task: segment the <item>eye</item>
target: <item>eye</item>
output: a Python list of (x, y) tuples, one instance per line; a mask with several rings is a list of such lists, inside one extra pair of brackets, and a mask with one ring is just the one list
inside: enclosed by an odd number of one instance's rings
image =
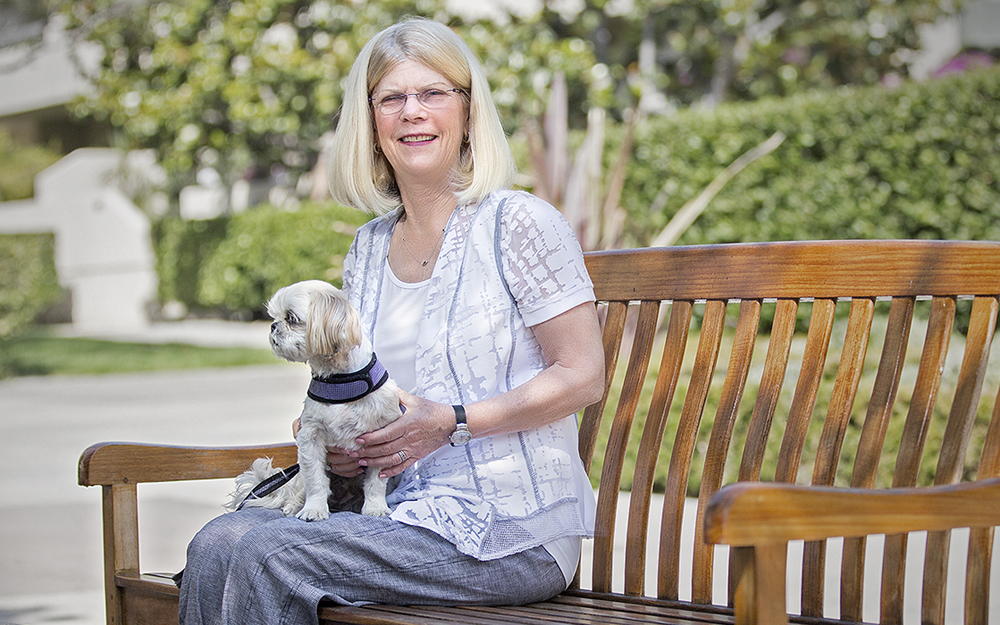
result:
[(292, 312), (287, 312), (285, 318), (286, 323), (290, 325), (297, 325), (301, 323), (298, 317)]
[(395, 107), (404, 103), (407, 96), (404, 94), (392, 94), (382, 97), (378, 104), (383, 107)]

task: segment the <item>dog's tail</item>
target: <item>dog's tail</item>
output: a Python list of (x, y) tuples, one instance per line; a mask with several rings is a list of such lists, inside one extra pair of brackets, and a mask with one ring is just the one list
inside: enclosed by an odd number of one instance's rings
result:
[(234, 490), (224, 508), (229, 511), (234, 511), (244, 507), (259, 507), (275, 509), (300, 508), (304, 500), (304, 494), (300, 485), (301, 479), (295, 479), (298, 471), (297, 465), (284, 469), (273, 469), (271, 458), (258, 458), (253, 462), (252, 467), (236, 478)]

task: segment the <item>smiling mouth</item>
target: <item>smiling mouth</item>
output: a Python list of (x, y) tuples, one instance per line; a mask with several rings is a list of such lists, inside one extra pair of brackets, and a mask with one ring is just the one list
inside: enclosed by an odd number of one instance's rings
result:
[(401, 138), (400, 141), (403, 143), (415, 143), (431, 141), (435, 138), (433, 135), (415, 135)]

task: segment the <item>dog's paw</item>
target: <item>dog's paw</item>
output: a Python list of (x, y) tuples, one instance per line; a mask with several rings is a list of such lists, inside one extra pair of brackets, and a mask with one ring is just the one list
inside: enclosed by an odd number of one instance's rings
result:
[(329, 510), (321, 507), (312, 507), (306, 506), (296, 514), (296, 517), (305, 521), (311, 521), (324, 520), (329, 517)]
[(380, 517), (388, 515), (391, 511), (384, 501), (378, 502), (370, 501), (366, 500), (362, 507), (361, 513), (364, 515), (374, 517)]

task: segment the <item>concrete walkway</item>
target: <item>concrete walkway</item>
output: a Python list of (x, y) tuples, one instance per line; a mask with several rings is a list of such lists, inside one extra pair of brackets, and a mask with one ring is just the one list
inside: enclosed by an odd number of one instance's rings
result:
[[(0, 624), (30, 625), (56, 622), (71, 625), (97, 625), (104, 622), (99, 489), (77, 486), (77, 458), (92, 443), (111, 440), (200, 445), (243, 445), (291, 440), (290, 425), (298, 413), (309, 374), (304, 366), (277, 362), (274, 366), (99, 376), (18, 378), (0, 381), (0, 448), (6, 461), (4, 495), (0, 500)], [(219, 514), (232, 482), (225, 481), (140, 486), (141, 570), (174, 572), (183, 567), (186, 543), (205, 522)], [(129, 340), (170, 341), (198, 344), (266, 345), (266, 325), (200, 322), (157, 326), (143, 336), (128, 336)], [(693, 512), (686, 515), (686, 535), (681, 555), (682, 572), (689, 571), (694, 519)], [(953, 580), (963, 580), (965, 548), (958, 539), (952, 548)], [(867, 590), (866, 620), (877, 621), (877, 584)], [(961, 622), (961, 595), (949, 593), (949, 622)], [(648, 556), (647, 592), (655, 592), (655, 551)], [(877, 570), (880, 557), (879, 540), (871, 540), (869, 562)], [(622, 526), (627, 514), (628, 496), (623, 493), (617, 518)], [(658, 543), (658, 524), (651, 522), (649, 543), (654, 551)], [(906, 623), (920, 622), (915, 600), (908, 610)], [(717, 579), (715, 601), (724, 601), (725, 585)], [(624, 566), (623, 548), (617, 548), (615, 570)], [(837, 572), (831, 565), (826, 576), (830, 584), (837, 583)], [(724, 553), (717, 558), (716, 571), (725, 570)], [(794, 570), (789, 577), (790, 588), (799, 584)], [(589, 541), (585, 542), (584, 560), (589, 562)], [(624, 545), (624, 527), (620, 527), (618, 543)], [(661, 509), (660, 501), (653, 501), (654, 512)], [(918, 570), (908, 577), (919, 581)], [(827, 608), (836, 615), (836, 605)]]
[[(0, 498), (0, 623), (28, 625), (39, 623), (96, 624), (104, 623), (100, 489), (78, 487), (76, 474), (79, 455), (92, 443), (111, 440), (202, 445), (237, 445), (291, 440), (290, 424), (299, 412), (308, 375), (306, 367), (276, 361), (274, 366), (99, 376), (60, 376), (17, 378), (0, 381), (0, 449), (5, 460), (4, 496)], [(222, 511), (221, 506), (232, 484), (227, 481), (140, 486), (141, 555), (143, 571), (175, 571), (183, 566), (185, 544), (199, 527)], [(208, 345), (252, 345), (266, 347), (267, 324), (222, 324), (215, 321), (190, 324), (162, 324), (143, 336), (120, 337), (131, 340), (172, 341)]]

